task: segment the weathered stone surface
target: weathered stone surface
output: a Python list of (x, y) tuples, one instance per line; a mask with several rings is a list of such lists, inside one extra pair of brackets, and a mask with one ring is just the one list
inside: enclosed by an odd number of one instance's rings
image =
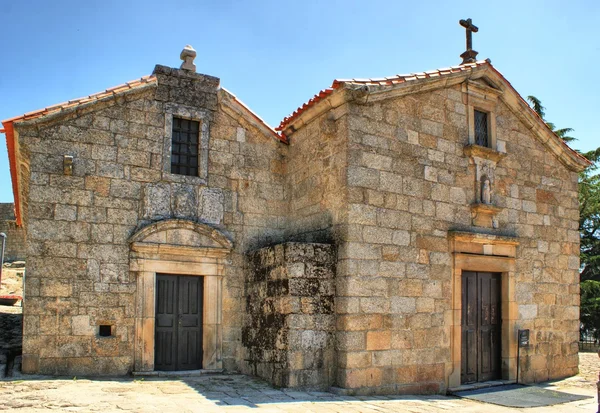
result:
[(224, 197), (222, 191), (218, 189), (201, 188), (199, 196), (198, 211), (198, 215), (203, 222), (214, 224), (219, 224), (223, 221), (224, 207)]
[[(218, 317), (222, 331), (214, 330), (213, 360), (231, 371), (245, 370), (286, 386), (318, 387), (328, 383), (361, 393), (418, 392), (445, 391), (454, 363), (451, 341), (456, 337), (456, 256), (450, 230), (516, 237), (520, 245), (514, 249), (514, 269), (503, 274), (504, 322), (534, 331), (534, 341), (522, 354), (523, 377), (530, 381), (561, 377), (576, 371), (578, 299), (578, 235), (577, 174), (566, 168), (527, 124), (500, 98), (483, 99), (491, 108), (496, 148), (468, 149), (474, 86), (454, 85), (369, 101), (349, 101), (308, 120), (286, 135), (290, 144), (284, 144), (209, 76), (157, 65), (155, 83), (52, 118), (15, 123), (20, 145), (20, 173), (22, 212), (27, 231), (28, 268), (26, 282), (24, 369), (28, 372), (71, 374), (104, 374), (126, 372), (141, 366), (133, 357), (144, 304), (136, 299), (139, 286), (155, 273), (131, 258), (131, 236), (158, 221), (177, 219), (206, 223), (209, 232), (216, 227), (234, 243), (231, 253), (217, 264), (212, 256), (222, 245), (212, 237), (185, 230), (165, 231), (147, 239), (148, 254), (166, 254), (177, 263), (183, 252), (204, 246), (202, 258), (189, 254), (196, 267), (221, 271), (222, 300)], [(170, 162), (173, 115), (200, 123), (199, 176), (172, 175)], [(509, 255), (499, 245), (462, 244), (464, 253), (482, 258)], [(94, 337), (101, 322), (114, 326), (115, 337), (105, 341)], [(482, 206), (482, 177), (490, 179), (489, 206)], [(510, 348), (504, 353), (505, 376), (515, 369)], [(64, 176), (63, 156), (73, 156), (73, 175)], [(153, 313), (143, 321), (151, 325)]]
[[(244, 371), (260, 376), (278, 386), (326, 389), (333, 384), (334, 350), (334, 296), (335, 292), (333, 276), (335, 272), (334, 251), (332, 245), (318, 244), (286, 243), (258, 250), (249, 254), (250, 270), (246, 287), (246, 319), (242, 334), (245, 357)], [(299, 300), (300, 307), (281, 306), (277, 304), (288, 300)]]

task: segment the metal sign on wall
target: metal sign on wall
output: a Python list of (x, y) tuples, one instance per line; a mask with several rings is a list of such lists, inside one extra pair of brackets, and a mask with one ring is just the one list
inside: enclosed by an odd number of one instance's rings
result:
[(518, 343), (519, 347), (526, 347), (529, 345), (530, 337), (530, 330), (528, 329), (524, 329), (522, 330), (518, 330)]

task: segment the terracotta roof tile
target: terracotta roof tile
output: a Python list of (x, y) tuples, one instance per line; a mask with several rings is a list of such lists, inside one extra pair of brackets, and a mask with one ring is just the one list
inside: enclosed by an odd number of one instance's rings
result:
[(332, 93), (340, 85), (337, 85), (335, 79), (331, 88), (325, 89), (322, 90), (307, 102), (305, 103), (290, 115), (286, 117), (282, 120), (280, 125), (274, 130), (281, 131), (290, 123), (302, 114), (306, 110), (320, 101), (324, 99)]
[(435, 78), (453, 73), (457, 73), (471, 70), (480, 66), (488, 65), (488, 61), (479, 61), (474, 63), (416, 73), (398, 75), (389, 77), (365, 79), (366, 78), (340, 79), (335, 79), (330, 88), (321, 91), (291, 114), (283, 119), (280, 124), (275, 130), (283, 131), (287, 126), (295, 120), (305, 111), (317, 103), (330, 94), (336, 89), (346, 84), (363, 84), (381, 86), (390, 86), (412, 81), (430, 78)]
[[(417, 80), (438, 77), (463, 72), (469, 71), (482, 66), (488, 66), (495, 72), (510, 86), (524, 104), (529, 105), (520, 95), (503, 75), (493, 67), (489, 61), (485, 60), (472, 63), (433, 70), (417, 73), (398, 75), (390, 77), (370, 79), (335, 79), (332, 83), (332, 87), (321, 91), (307, 102), (300, 107), (289, 116), (284, 118), (276, 129), (280, 131), (284, 130), (287, 126), (295, 120), (305, 111), (316, 104), (325, 97), (345, 84), (389, 85), (394, 85)], [(561, 144), (569, 151), (584, 162), (590, 164), (589, 160), (584, 157), (559, 138)], [(545, 126), (545, 122), (540, 118), (540, 119)]]
[(155, 76), (150, 75), (113, 87), (109, 88), (101, 92), (95, 93), (85, 97), (70, 100), (66, 102), (46, 107), (46, 108), (26, 113), (22, 115), (7, 119), (1, 122), (13, 122), (23, 120), (28, 120), (44, 116), (75, 107), (97, 100), (112, 96), (147, 84), (156, 82)]

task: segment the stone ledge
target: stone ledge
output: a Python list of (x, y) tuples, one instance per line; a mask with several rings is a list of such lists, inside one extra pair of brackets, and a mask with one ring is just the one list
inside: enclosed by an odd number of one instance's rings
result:
[(493, 205), (486, 204), (480, 203), (473, 203), (475, 204), (471, 204), (470, 209), (471, 207), (471, 212), (474, 213), (478, 214), (480, 213), (490, 215), (495, 215), (499, 213), (504, 209)]
[(474, 144), (471, 144), (464, 147), (464, 151), (465, 155), (472, 157), (478, 157), (486, 159), (497, 162), (506, 156), (507, 154), (498, 151), (494, 149)]
[(224, 369), (201, 369), (199, 370), (175, 371), (159, 371), (137, 372), (135, 371), (131, 373), (135, 377), (186, 377), (199, 376), (213, 374), (222, 374), (224, 371)]
[(515, 384), (517, 382), (514, 380), (496, 380), (494, 381), (479, 382), (475, 383), (463, 384), (457, 387), (450, 388), (446, 391), (448, 395), (453, 395), (458, 392), (483, 389), (486, 388), (497, 387), (511, 384)]

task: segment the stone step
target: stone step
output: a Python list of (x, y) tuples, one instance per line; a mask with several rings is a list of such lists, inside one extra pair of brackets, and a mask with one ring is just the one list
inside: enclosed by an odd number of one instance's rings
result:
[(467, 391), (500, 386), (511, 384), (515, 384), (517, 382), (514, 380), (496, 380), (492, 381), (480, 382), (465, 384), (461, 385), (457, 387), (450, 388), (447, 390), (447, 394), (452, 395), (458, 392)]
[(137, 372), (132, 372), (133, 377), (188, 377), (205, 375), (210, 374), (220, 374), (224, 372), (224, 369), (201, 369), (199, 370), (175, 371), (159, 371)]

